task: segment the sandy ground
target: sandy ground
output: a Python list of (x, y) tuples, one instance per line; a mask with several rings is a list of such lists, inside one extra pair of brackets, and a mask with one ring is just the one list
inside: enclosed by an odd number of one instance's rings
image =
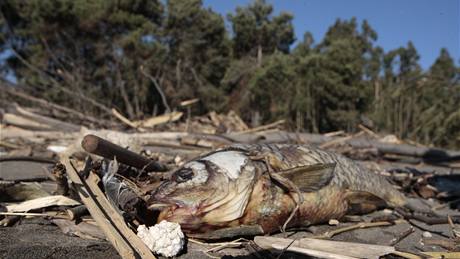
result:
[[(47, 258), (120, 258), (114, 248), (106, 241), (88, 240), (63, 234), (59, 228), (45, 219), (39, 218), (34, 219), (24, 219), (18, 224), (12, 227), (0, 227), (0, 258), (32, 258), (36, 259)], [(411, 227), (408, 223), (403, 223), (392, 226), (362, 229), (352, 231), (339, 234), (332, 239), (337, 240), (372, 244), (389, 245), (393, 239)], [(413, 233), (399, 242), (396, 246), (398, 250), (418, 253), (422, 251), (445, 251), (441, 248), (436, 246), (427, 246), (423, 244), (422, 230), (416, 228)], [(212, 255), (227, 258), (259, 258), (246, 248), (225, 249)], [(200, 258), (208, 258), (203, 251), (206, 247), (188, 242), (187, 250), (179, 258), (191, 259)], [(448, 236), (452, 234), (448, 225), (441, 225), (429, 226), (417, 221), (417, 224), (432, 231), (432, 235), (431, 239), (444, 238), (434, 232), (438, 232)], [(303, 231), (299, 232), (290, 232), (277, 234), (274, 236), (294, 238), (310, 237), (314, 235), (313, 233)], [(319, 225), (310, 228), (317, 234), (329, 230), (337, 228), (337, 226)], [(305, 258), (293, 253), (283, 254), (282, 258)], [(341, 223), (339, 227), (351, 225), (354, 223)]]
[(34, 258), (38, 259), (43, 258), (120, 258), (115, 250), (109, 243), (105, 241), (87, 240), (77, 237), (68, 236), (62, 233), (58, 227), (52, 224), (48, 220), (42, 219), (26, 219), (12, 227), (0, 227), (0, 258), (9, 258), (13, 259), (26, 258)]

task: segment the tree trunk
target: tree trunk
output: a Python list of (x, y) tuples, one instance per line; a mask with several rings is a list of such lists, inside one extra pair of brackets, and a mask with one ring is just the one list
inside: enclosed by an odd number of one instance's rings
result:
[(122, 96), (129, 119), (133, 119), (135, 116), (133, 108), (129, 100), (128, 94), (127, 94), (125, 86), (125, 82), (122, 80), (117, 84), (119, 84), (120, 92), (121, 96)]
[(257, 67), (261, 67), (262, 65), (262, 61), (263, 53), (261, 44), (260, 43), (257, 47)]

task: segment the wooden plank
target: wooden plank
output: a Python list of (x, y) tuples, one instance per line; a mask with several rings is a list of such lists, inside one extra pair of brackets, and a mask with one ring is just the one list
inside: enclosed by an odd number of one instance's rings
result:
[(8, 212), (27, 212), (31, 210), (43, 208), (53, 206), (68, 206), (79, 205), (79, 202), (67, 197), (60, 195), (55, 195), (53, 196), (47, 196), (25, 201), (21, 203), (17, 204), (11, 204), (6, 206)]
[(67, 174), (73, 183), (82, 201), (86, 206), (88, 210), (98, 225), (104, 233), (107, 238), (119, 253), (121, 257), (125, 259), (136, 258), (136, 254), (133, 249), (122, 236), (115, 227), (106, 216), (101, 208), (97, 203), (95, 198), (93, 194), (88, 190), (87, 185), (83, 182), (67, 156), (62, 159), (64, 165), (65, 165)]
[(129, 119), (125, 117), (115, 109), (113, 107), (112, 110), (111, 109), (113, 115), (122, 122), (129, 126), (138, 130), (141, 132), (145, 132), (145, 129), (141, 128), (137, 125), (129, 120)]
[(108, 215), (110, 215), (111, 219), (114, 223), (123, 236), (127, 239), (132, 246), (142, 258), (151, 259), (155, 259), (155, 257), (150, 250), (145, 244), (126, 224), (122, 216), (118, 212), (110, 203), (104, 194), (99, 187), (98, 184), (100, 180), (98, 176), (94, 173), (90, 172), (89, 176), (86, 182), (98, 202)]
[(169, 122), (173, 122), (178, 120), (182, 117), (183, 113), (181, 112), (174, 111), (174, 112), (169, 113), (150, 118), (140, 121), (133, 122), (135, 126), (136, 125), (142, 127), (152, 127)]
[(77, 125), (67, 122), (62, 121), (42, 115), (36, 114), (32, 112), (22, 108), (16, 104), (15, 108), (15, 112), (19, 114), (19, 115), (34, 121), (48, 126), (53, 129), (67, 132), (68, 131), (72, 132), (72, 131), (76, 132), (80, 131), (81, 127)]
[[(312, 251), (323, 252), (329, 252), (333, 256), (329, 258), (336, 258), (335, 255), (339, 255), (344, 257), (361, 258), (378, 258), (381, 256), (395, 252), (395, 248), (391, 246), (387, 246), (367, 244), (348, 242), (325, 240), (308, 238), (304, 238), (297, 240), (265, 236), (257, 236), (254, 240), (257, 245), (265, 249), (275, 248), (281, 250), (288, 246), (292, 249), (286, 249), (288, 250), (302, 252), (294, 248), (303, 249), (308, 249), (303, 251), (304, 252)], [(315, 256), (319, 256), (319, 254), (315, 255), (309, 254)]]

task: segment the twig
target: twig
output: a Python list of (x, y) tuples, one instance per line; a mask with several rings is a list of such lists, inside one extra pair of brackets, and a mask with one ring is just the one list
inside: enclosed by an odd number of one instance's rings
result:
[(192, 238), (187, 239), (189, 242), (205, 246), (213, 246), (215, 247), (202, 252), (204, 253), (208, 256), (212, 258), (221, 258), (211, 255), (210, 252), (215, 252), (222, 249), (230, 247), (238, 247), (250, 241), (244, 238), (240, 238), (230, 242), (207, 243), (202, 242)]
[(411, 227), (402, 233), (398, 236), (394, 238), (391, 240), (389, 245), (392, 246), (394, 246), (400, 242), (408, 236), (414, 232), (414, 229), (411, 225)]
[(347, 142), (347, 141), (360, 136), (364, 134), (364, 131), (360, 131), (359, 133), (348, 136), (347, 136), (340, 138), (334, 139), (328, 142), (321, 144), (319, 147), (324, 149), (325, 148), (338, 144), (342, 143)]
[(454, 239), (460, 240), (460, 230), (456, 228), (455, 224), (454, 224), (452, 219), (450, 215), (447, 216), (448, 222), (448, 223), (450, 226), (452, 231), (452, 235)]
[(2, 146), (6, 148), (15, 149), (19, 149), (20, 147), (20, 146), (10, 143), (0, 140), (0, 146)]
[(20, 212), (0, 212), (0, 215), (13, 216), (22, 216), (41, 217), (50, 217), (57, 218), (68, 219), (68, 217), (69, 216), (55, 213), (38, 213)]
[(423, 231), (426, 231), (432, 233), (448, 238), (450, 238), (450, 236), (446, 235), (443, 233), (439, 231), (434, 231), (424, 227), (416, 223), (415, 222), (414, 220), (410, 219), (408, 219), (408, 222), (413, 226)]
[(139, 127), (128, 119), (118, 112), (116, 109), (112, 108), (111, 110), (112, 114), (113, 115), (122, 122), (131, 127), (140, 131), (141, 132), (145, 132), (145, 129)]
[(281, 252), (276, 258), (276, 259), (280, 259), (282, 255), (286, 252), (289, 247), (291, 247), (291, 246), (296, 240), (297, 239), (293, 239)]
[(384, 221), (382, 222), (374, 222), (366, 223), (368, 222), (359, 223), (355, 225), (345, 227), (336, 229), (331, 231), (328, 231), (322, 234), (315, 237), (315, 238), (326, 239), (331, 238), (336, 235), (345, 232), (357, 229), (360, 229), (373, 227), (386, 226), (393, 225), (393, 223), (391, 222)]
[(334, 137), (339, 135), (343, 135), (345, 132), (343, 130), (339, 130), (339, 131), (330, 132), (323, 134), (324, 136), (329, 137)]
[(381, 137), (373, 131), (361, 124), (359, 124), (358, 127), (363, 131), (377, 139), (378, 139)]
[[(414, 219), (422, 222), (429, 225), (442, 224), (447, 224), (448, 222), (448, 217), (446, 216), (430, 216), (422, 215), (418, 214), (408, 213), (400, 209), (398, 209), (394, 210), (404, 218), (407, 219)], [(460, 221), (460, 216), (455, 216), (450, 219), (455, 223), (459, 223)]]
[(434, 210), (438, 210), (446, 207), (449, 206), (454, 203), (460, 202), (460, 198), (456, 199), (455, 199), (442, 204), (437, 205), (432, 208)]
[[(356, 257), (352, 257), (343, 255), (336, 254), (324, 251), (314, 250), (305, 248), (295, 247), (288, 247), (287, 250), (290, 251), (296, 252), (315, 257), (330, 259), (357, 259)], [(277, 244), (273, 244), (272, 247), (276, 249), (283, 249), (285, 248), (281, 245)]]
[(236, 133), (236, 134), (240, 134), (251, 133), (262, 131), (274, 128), (285, 123), (285, 120), (278, 120), (278, 121), (265, 125), (264, 125), (257, 127), (246, 130), (241, 131), (237, 132)]
[(226, 248), (237, 247), (238, 247), (249, 241), (243, 238), (239, 238), (239, 239), (233, 241), (220, 243), (220, 245), (216, 246), (205, 251), (208, 252), (215, 252)]

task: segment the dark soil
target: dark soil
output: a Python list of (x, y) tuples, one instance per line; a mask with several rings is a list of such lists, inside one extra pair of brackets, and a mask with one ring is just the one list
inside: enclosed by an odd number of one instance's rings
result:
[(39, 259), (44, 258), (104, 258), (120, 258), (117, 252), (107, 241), (87, 240), (77, 237), (68, 236), (62, 233), (58, 227), (52, 224), (48, 220), (42, 219), (26, 219), (12, 227), (0, 227), (0, 257), (5, 259), (10, 258), (12, 259), (27, 258)]

